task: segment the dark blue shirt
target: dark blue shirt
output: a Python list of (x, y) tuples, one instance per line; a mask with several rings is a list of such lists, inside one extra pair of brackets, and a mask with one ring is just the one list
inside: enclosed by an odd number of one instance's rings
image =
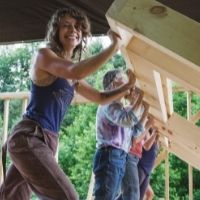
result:
[(50, 131), (58, 133), (60, 126), (65, 114), (66, 113), (74, 95), (74, 86), (71, 86), (67, 80), (61, 78), (57, 78), (53, 83), (47, 86), (38, 86), (36, 85), (32, 82), (31, 88), (31, 92), (30, 101), (26, 111), (25, 116), (33, 120), (38, 122), (41, 126), (42, 128), (50, 130)]
[(153, 168), (157, 154), (158, 148), (158, 146), (155, 142), (150, 149), (151, 150), (147, 151), (144, 148), (143, 150), (141, 159), (139, 161), (138, 166), (142, 168), (145, 172), (146, 174), (150, 175), (151, 172)]

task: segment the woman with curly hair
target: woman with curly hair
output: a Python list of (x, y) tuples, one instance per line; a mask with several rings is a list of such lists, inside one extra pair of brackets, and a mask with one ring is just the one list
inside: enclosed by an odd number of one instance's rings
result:
[[(57, 10), (52, 17), (49, 23), (46, 39), (48, 47), (39, 49), (31, 68), (31, 91), (30, 100), (27, 108), (22, 120), (15, 126), (7, 142), (9, 154), (13, 163), (9, 169), (0, 190), (0, 200), (30, 200), (32, 190), (40, 200), (78, 200), (79, 198), (75, 190), (73, 185), (58, 165), (54, 157), (57, 147), (60, 125), (74, 95), (74, 90), (88, 99), (99, 104), (104, 104), (119, 98), (127, 94), (128, 90), (132, 87), (133, 81), (132, 72), (128, 72), (129, 79), (126, 83), (114, 90), (101, 92), (94, 89), (82, 80), (87, 76), (94, 72), (114, 54), (119, 49), (120, 37), (112, 31), (109, 32), (111, 43), (109, 47), (105, 49), (97, 55), (81, 61), (81, 54), (85, 47), (86, 39), (90, 34), (90, 25), (87, 17), (83, 12), (76, 8), (70, 7)], [(73, 59), (79, 61), (74, 63)]]

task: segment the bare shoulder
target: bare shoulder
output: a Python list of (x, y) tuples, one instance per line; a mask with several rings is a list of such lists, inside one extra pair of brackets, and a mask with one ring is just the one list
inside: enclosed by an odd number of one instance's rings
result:
[(47, 58), (48, 59), (50, 57), (57, 57), (56, 53), (51, 50), (52, 49), (46, 48), (42, 48), (38, 49), (37, 57), (39, 58), (43, 58), (43, 59)]
[(38, 50), (38, 51), (34, 57), (32, 61), (30, 72), (30, 76), (32, 81), (36, 84), (42, 86), (44, 86), (52, 83), (56, 78), (55, 76), (51, 74), (44, 70), (46, 63), (45, 59), (49, 59), (47, 58), (52, 55), (53, 57), (54, 52), (48, 48), (42, 48)]

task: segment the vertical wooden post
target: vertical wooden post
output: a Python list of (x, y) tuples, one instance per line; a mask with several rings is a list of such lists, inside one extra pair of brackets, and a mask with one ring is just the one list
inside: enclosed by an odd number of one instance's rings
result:
[[(1, 138), (1, 146), (2, 144), (2, 147), (7, 139), (8, 131), (8, 127), (9, 111), (9, 104), (10, 100), (9, 99), (5, 99), (7, 100), (4, 100), (4, 109), (3, 124), (3, 132)], [(1, 160), (2, 156), (2, 151), (0, 148), (0, 184), (2, 183), (3, 179), (3, 167), (2, 158)]]
[(165, 165), (165, 200), (169, 200), (169, 154), (168, 150), (166, 150)]
[(88, 191), (87, 198), (86, 200), (93, 200), (93, 195), (92, 197), (94, 185), (94, 175), (92, 171), (90, 182)]
[[(188, 164), (188, 171), (189, 187), (188, 185), (189, 189), (189, 200), (193, 200), (193, 170), (192, 166)], [(192, 92), (190, 91), (188, 92), (187, 93), (187, 120), (191, 121), (192, 117), (192, 105), (191, 101), (192, 97)]]
[(193, 200), (193, 167), (190, 165), (188, 165), (188, 170), (189, 184), (189, 200)]
[(2, 144), (4, 144), (7, 139), (8, 129), (9, 114), (9, 104), (10, 100), (8, 99), (7, 98), (4, 102), (4, 116), (3, 123), (4, 121), (3, 126), (3, 131)]
[(28, 101), (28, 99), (26, 97), (24, 100), (23, 98), (22, 105), (22, 115), (25, 113)]

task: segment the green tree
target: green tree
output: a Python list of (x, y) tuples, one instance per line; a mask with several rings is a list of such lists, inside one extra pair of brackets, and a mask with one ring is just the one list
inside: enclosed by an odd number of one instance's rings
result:
[(30, 82), (29, 81), (29, 70), (31, 62), (31, 58), (39, 44), (40, 43), (32, 43), (30, 44), (25, 44), (19, 45), (21, 46), (17, 48), (13, 48), (13, 46), (7, 46), (1, 47), (0, 56), (0, 91), (3, 92), (11, 92), (28, 90)]
[[(29, 44), (22, 44), (17, 47), (12, 47), (15, 45), (11, 45), (3, 46), (0, 49), (0, 92), (10, 92), (25, 91), (29, 90), (30, 81), (29, 76), (29, 70), (32, 56), (40, 43), (31, 43)], [(17, 100), (12, 100), (10, 103), (10, 111), (9, 116), (10, 114), (9, 123), (9, 130), (15, 122), (18, 121), (21, 116), (21, 101)], [(0, 101), (0, 112), (1, 118), (4, 111), (3, 101)]]

